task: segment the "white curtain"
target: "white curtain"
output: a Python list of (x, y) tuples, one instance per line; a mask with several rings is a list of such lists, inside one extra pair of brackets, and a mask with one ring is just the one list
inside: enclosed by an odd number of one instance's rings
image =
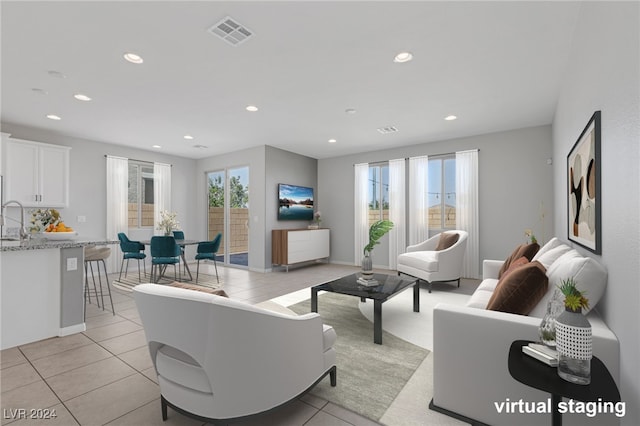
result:
[[(119, 157), (106, 156), (106, 185), (107, 189), (106, 230), (106, 238), (109, 240), (118, 240), (117, 233), (128, 231), (128, 159)], [(117, 272), (122, 255), (119, 246), (112, 246), (113, 254), (106, 260), (107, 268), (110, 273)]]
[(478, 179), (478, 150), (472, 150), (468, 151), (456, 152), (456, 200), (457, 204), (456, 215), (456, 228), (468, 232), (468, 239), (464, 266), (463, 271), (463, 276), (470, 278), (480, 278), (479, 248)]
[(355, 178), (354, 179), (354, 233), (354, 265), (360, 265), (363, 255), (364, 248), (368, 243), (368, 232), (369, 228), (368, 221), (368, 189), (369, 167), (367, 163), (357, 164), (354, 167)]
[(409, 245), (414, 245), (422, 242), (429, 238), (428, 209), (428, 156), (422, 156), (420, 157), (413, 157), (409, 159), (409, 189), (410, 193), (409, 198)]
[(157, 229), (159, 221), (161, 220), (160, 216), (160, 212), (165, 210), (171, 212), (171, 165), (160, 163), (154, 163), (154, 233), (157, 235), (164, 233)]
[(405, 159), (389, 160), (389, 220), (393, 222), (394, 226), (389, 233), (389, 269), (393, 270), (397, 269), (397, 257), (406, 251), (406, 228), (405, 224), (406, 218), (405, 197), (406, 199), (405, 188)]

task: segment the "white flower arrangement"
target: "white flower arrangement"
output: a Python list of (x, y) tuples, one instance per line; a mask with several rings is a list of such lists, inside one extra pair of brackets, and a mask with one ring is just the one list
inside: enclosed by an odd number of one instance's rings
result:
[(180, 225), (177, 219), (177, 213), (173, 212), (169, 212), (165, 210), (160, 212), (161, 219), (158, 223), (157, 229), (164, 231), (164, 235), (170, 235), (173, 230), (178, 229)]
[(322, 220), (321, 216), (322, 216), (320, 211), (318, 211), (314, 213), (314, 222), (319, 225), (320, 224)]

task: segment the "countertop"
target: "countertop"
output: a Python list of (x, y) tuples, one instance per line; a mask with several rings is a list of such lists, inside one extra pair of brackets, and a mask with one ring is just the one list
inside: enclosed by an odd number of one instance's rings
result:
[(0, 252), (32, 250), (68, 248), (82, 247), (90, 245), (106, 245), (119, 244), (119, 240), (107, 240), (103, 238), (82, 238), (80, 237), (73, 240), (49, 240), (42, 238), (33, 238), (24, 242), (16, 241), (0, 241)]

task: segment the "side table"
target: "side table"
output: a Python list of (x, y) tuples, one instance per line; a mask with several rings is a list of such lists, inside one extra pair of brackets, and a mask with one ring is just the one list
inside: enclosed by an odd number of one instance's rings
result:
[(517, 340), (512, 343), (509, 351), (508, 368), (511, 375), (514, 379), (530, 387), (550, 393), (553, 407), (552, 418), (552, 426), (562, 426), (562, 414), (557, 408), (563, 397), (584, 402), (601, 400), (616, 403), (621, 401), (620, 395), (615, 382), (605, 365), (595, 355), (591, 361), (591, 383), (587, 385), (580, 385), (568, 382), (560, 377), (557, 373), (557, 368), (549, 366), (523, 353), (522, 347), (534, 342), (523, 340)]

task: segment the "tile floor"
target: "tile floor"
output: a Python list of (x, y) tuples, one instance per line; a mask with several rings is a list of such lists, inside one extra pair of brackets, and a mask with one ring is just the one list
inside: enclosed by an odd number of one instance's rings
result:
[[(0, 353), (1, 365), (0, 377), (2, 418), (0, 423), (16, 426), (27, 424), (68, 425), (202, 425), (169, 409), (169, 420), (162, 422), (160, 409), (159, 390), (136, 307), (130, 293), (114, 290), (113, 295), (116, 315), (100, 309), (94, 304), (87, 305), (87, 331), (60, 338), (53, 338), (5, 350)], [(306, 267), (293, 268), (288, 272), (257, 273), (231, 268), (218, 268), (224, 283), (223, 287), (230, 297), (252, 303), (258, 303), (356, 271), (355, 267), (327, 264), (317, 264)], [(234, 425), (267, 425), (310, 426), (375, 425), (376, 423), (336, 405), (308, 394), (277, 410), (251, 420), (234, 423)], [(56, 417), (37, 421), (23, 417), (33, 414), (45, 416), (54, 412)]]

